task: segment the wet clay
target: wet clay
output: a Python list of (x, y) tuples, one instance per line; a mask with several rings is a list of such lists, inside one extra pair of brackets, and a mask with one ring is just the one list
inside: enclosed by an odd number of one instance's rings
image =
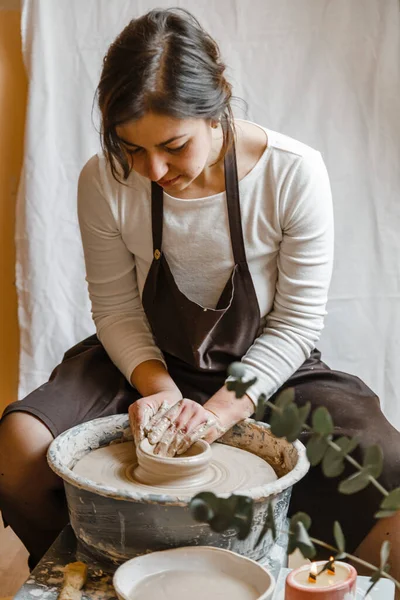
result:
[(263, 459), (244, 450), (223, 444), (216, 443), (211, 446), (212, 456), (203, 470), (182, 478), (179, 466), (180, 459), (167, 459), (169, 463), (177, 460), (177, 467), (175, 473), (169, 469), (160, 468), (156, 473), (156, 466), (153, 472), (154, 477), (149, 480), (141, 476), (133, 442), (124, 442), (93, 450), (76, 463), (74, 469), (75, 473), (97, 484), (106, 485), (117, 490), (125, 490), (146, 495), (154, 493), (159, 494), (179, 494), (179, 497), (191, 497), (197, 492), (206, 490), (216, 493), (229, 493), (241, 490), (248, 490), (274, 481), (278, 478), (271, 466)]
[(254, 587), (242, 581), (224, 573), (212, 570), (200, 571), (169, 570), (146, 577), (134, 587), (129, 595), (130, 600), (203, 600), (207, 598), (214, 600), (257, 600), (260, 595)]

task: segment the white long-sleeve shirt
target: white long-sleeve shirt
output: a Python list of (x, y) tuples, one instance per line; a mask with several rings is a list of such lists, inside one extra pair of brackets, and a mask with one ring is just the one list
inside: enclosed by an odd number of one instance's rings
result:
[[(250, 375), (257, 374), (258, 382), (248, 392), (255, 402), (262, 391), (269, 397), (298, 369), (314, 348), (322, 330), (333, 259), (333, 221), (331, 191), (326, 168), (319, 152), (282, 134), (266, 129), (268, 146), (255, 166), (239, 183), (242, 223), (247, 259), (259, 304), (263, 331), (242, 359)], [(133, 370), (142, 362), (153, 358), (164, 362), (162, 353), (155, 343), (141, 303), (143, 288), (153, 257), (151, 221), (151, 182), (133, 171), (124, 186), (115, 181), (103, 155), (94, 155), (81, 171), (78, 189), (78, 210), (92, 310), (98, 336), (110, 357), (129, 381)], [(202, 198), (179, 199), (164, 193), (163, 250), (178, 287), (192, 300), (205, 307), (214, 309), (234, 266), (231, 245), (225, 192)]]

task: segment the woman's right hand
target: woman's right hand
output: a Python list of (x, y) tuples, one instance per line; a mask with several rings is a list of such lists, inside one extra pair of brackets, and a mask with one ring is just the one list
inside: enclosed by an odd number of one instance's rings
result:
[(161, 418), (171, 407), (183, 398), (179, 391), (170, 391), (161, 392), (145, 397), (141, 398), (129, 406), (129, 416), (130, 424), (136, 447), (145, 438), (145, 429), (151, 420), (157, 413), (157, 417)]

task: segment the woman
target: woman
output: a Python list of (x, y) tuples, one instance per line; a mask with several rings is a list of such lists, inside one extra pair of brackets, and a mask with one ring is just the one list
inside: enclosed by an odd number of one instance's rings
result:
[[(400, 437), (381, 414), (376, 396), (358, 379), (329, 369), (314, 348), (322, 329), (332, 265), (333, 231), (329, 181), (320, 153), (297, 141), (249, 122), (234, 120), (230, 107), (231, 87), (226, 80), (217, 45), (190, 14), (177, 10), (156, 10), (130, 22), (106, 54), (98, 90), (104, 155), (93, 156), (81, 171), (78, 194), (79, 215), (90, 294), (97, 334), (68, 351), (46, 385), (6, 409), (0, 428), (0, 506), (2, 514), (28, 548), (32, 564), (40, 558), (67, 520), (61, 481), (48, 469), (44, 455), (53, 438), (64, 430), (89, 419), (128, 411), (136, 442), (147, 434), (159, 454), (181, 453), (200, 436), (212, 442), (235, 423), (253, 414), (259, 393), (263, 392), (270, 398), (285, 386), (295, 386), (297, 403), (327, 404), (340, 433), (363, 433), (361, 447), (377, 442), (383, 443), (386, 461), (383, 483), (390, 489), (399, 484), (398, 450)], [(330, 539), (333, 519), (342, 521), (350, 549), (358, 548), (364, 558), (377, 549), (383, 539), (399, 540), (398, 518), (386, 538), (385, 520), (371, 529), (380, 498), (372, 487), (347, 499), (337, 496), (337, 480), (325, 480), (316, 468), (294, 489), (292, 510), (306, 510), (314, 520), (313, 534)], [(257, 375), (259, 382), (239, 401), (224, 386), (228, 364), (241, 359), (249, 376)], [(395, 571), (400, 562), (398, 549), (391, 559)], [(356, 510), (362, 501), (363, 511)]]

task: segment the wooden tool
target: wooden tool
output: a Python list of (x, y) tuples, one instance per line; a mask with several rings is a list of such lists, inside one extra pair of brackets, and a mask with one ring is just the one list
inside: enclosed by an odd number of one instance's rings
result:
[(81, 589), (86, 582), (88, 569), (86, 564), (82, 562), (74, 562), (66, 565), (64, 573), (64, 579), (62, 588), (59, 596), (59, 600), (81, 600), (82, 596)]

